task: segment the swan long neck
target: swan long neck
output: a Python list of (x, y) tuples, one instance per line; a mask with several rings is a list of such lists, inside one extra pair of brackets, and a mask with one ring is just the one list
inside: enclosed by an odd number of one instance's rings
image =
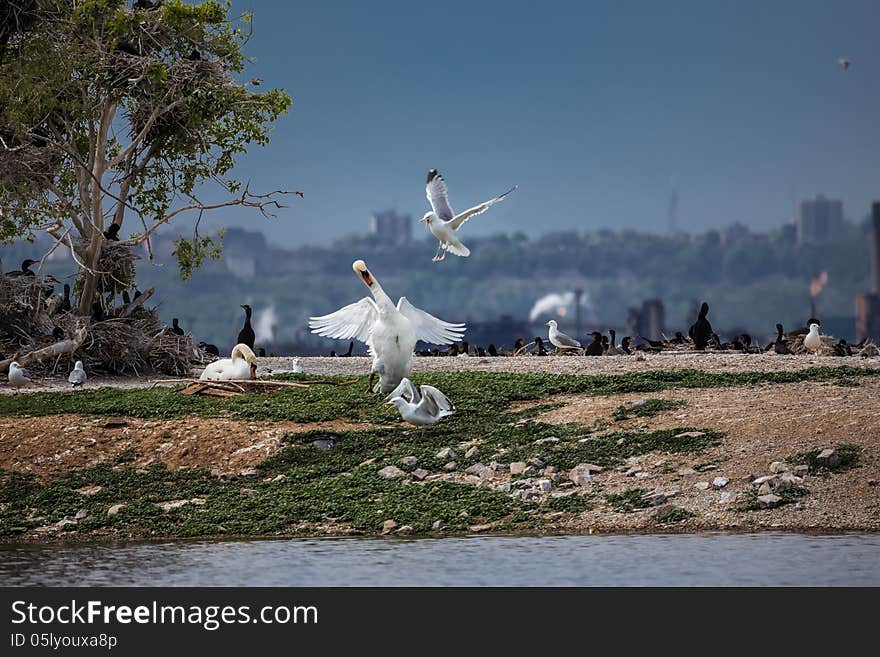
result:
[(247, 345), (243, 344), (237, 344), (233, 349), (231, 353), (231, 359), (235, 360), (239, 358), (249, 361), (249, 359), (255, 359), (256, 357), (252, 351)]
[(376, 279), (373, 276), (373, 285), (370, 286), (370, 290), (380, 311), (388, 311), (394, 309), (395, 306), (387, 294)]

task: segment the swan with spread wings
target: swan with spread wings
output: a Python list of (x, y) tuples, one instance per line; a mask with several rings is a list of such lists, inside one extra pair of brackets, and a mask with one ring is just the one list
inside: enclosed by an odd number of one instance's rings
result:
[[(462, 339), (466, 325), (443, 321), (412, 305), (405, 297), (400, 297), (396, 307), (362, 260), (356, 260), (351, 267), (372, 292), (372, 298), (365, 297), (328, 315), (310, 318), (309, 325), (312, 332), (325, 337), (348, 340), (353, 338), (365, 343), (373, 360), (367, 389), (387, 393), (394, 390), (404, 377), (408, 377), (411, 371), (415, 345), (418, 340), (433, 344), (447, 345)], [(373, 379), (376, 374), (380, 376), (378, 384), (374, 388)]]
[(427, 175), (426, 188), (426, 196), (431, 205), (432, 209), (423, 216), (418, 223), (425, 223), (430, 231), (439, 241), (437, 252), (431, 261), (436, 262), (444, 260), (447, 252), (463, 257), (470, 256), (470, 250), (457, 238), (457, 230), (471, 217), (485, 212), (488, 208), (504, 199), (508, 194), (515, 190), (516, 186), (504, 193), (494, 198), (479, 204), (457, 215), (453, 213), (448, 201), (445, 181), (441, 174), (435, 169), (430, 169)]

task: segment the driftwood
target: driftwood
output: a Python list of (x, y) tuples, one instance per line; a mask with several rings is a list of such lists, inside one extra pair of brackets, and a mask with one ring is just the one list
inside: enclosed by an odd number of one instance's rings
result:
[(6, 373), (11, 362), (17, 361), (23, 367), (32, 362), (40, 362), (52, 358), (57, 358), (64, 355), (74, 353), (82, 344), (86, 337), (86, 333), (84, 329), (80, 329), (73, 339), (66, 339), (40, 349), (35, 350), (20, 356), (17, 354), (10, 358), (0, 361), (0, 373)]
[(249, 393), (269, 393), (288, 388), (308, 388), (314, 385), (330, 385), (341, 386), (355, 384), (357, 379), (342, 382), (321, 380), (317, 381), (297, 382), (262, 380), (217, 381), (183, 378), (185, 379), (165, 379), (160, 383), (189, 383), (178, 391), (180, 394), (219, 397), (231, 397)]

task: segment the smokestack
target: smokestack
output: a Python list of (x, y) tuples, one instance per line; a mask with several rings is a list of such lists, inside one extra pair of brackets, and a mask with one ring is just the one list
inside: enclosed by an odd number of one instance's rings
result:
[(872, 228), (870, 241), (871, 247), (871, 272), (872, 276), (871, 281), (872, 287), (871, 292), (876, 295), (880, 293), (880, 202), (874, 202), (872, 205)]

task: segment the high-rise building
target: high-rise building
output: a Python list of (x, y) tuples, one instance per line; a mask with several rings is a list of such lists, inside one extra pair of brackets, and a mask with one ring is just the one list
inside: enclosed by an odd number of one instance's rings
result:
[(412, 237), (412, 219), (411, 215), (398, 214), (395, 210), (386, 210), (381, 212), (374, 213), (370, 219), (369, 230), (370, 235), (378, 237), (383, 243), (391, 245), (399, 245), (408, 244)]
[(819, 244), (836, 240), (843, 226), (843, 210), (842, 201), (827, 199), (819, 193), (814, 200), (801, 201), (796, 219), (796, 235), (798, 244)]

